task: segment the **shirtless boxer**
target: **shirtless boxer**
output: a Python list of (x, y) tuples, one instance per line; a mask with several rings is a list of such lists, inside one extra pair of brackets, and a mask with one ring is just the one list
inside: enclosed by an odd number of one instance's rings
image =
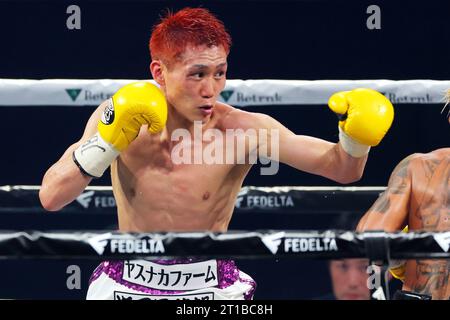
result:
[[(407, 226), (409, 230), (426, 231), (450, 231), (450, 148), (442, 148), (426, 154), (412, 154), (400, 162), (392, 173), (386, 190), (363, 217), (358, 224), (357, 231), (361, 232), (369, 230), (382, 230), (389, 232), (401, 230)], [(417, 260), (397, 261), (391, 268), (391, 274), (403, 281), (403, 289), (395, 293), (394, 298), (399, 300), (414, 299), (420, 300), (439, 299), (450, 299), (449, 281), (450, 277), (450, 260), (431, 260)]]
[[(43, 207), (51, 211), (57, 211), (75, 199), (95, 177), (100, 177), (110, 165), (113, 190), (117, 202), (119, 230), (126, 232), (189, 231), (204, 230), (226, 232), (232, 215), (235, 201), (244, 179), (253, 164), (247, 161), (219, 164), (196, 163), (192, 164), (180, 163), (173, 158), (174, 151), (183, 142), (187, 153), (196, 141), (181, 142), (172, 138), (182, 128), (194, 136), (195, 125), (201, 124), (202, 133), (212, 128), (224, 134), (226, 130), (276, 130), (279, 140), (273, 147), (260, 139), (254, 149), (246, 142), (244, 158), (256, 150), (277, 148), (278, 160), (303, 171), (323, 176), (342, 183), (357, 181), (362, 175), (370, 147), (379, 143), (391, 125), (393, 118), (393, 107), (384, 96), (372, 90), (362, 89), (337, 93), (330, 98), (329, 106), (339, 117), (340, 143), (333, 143), (311, 137), (295, 134), (267, 115), (239, 110), (216, 100), (225, 85), (228, 56), (231, 40), (222, 23), (205, 9), (186, 8), (174, 14), (169, 14), (155, 26), (150, 40), (151, 72), (160, 89), (147, 82), (133, 83), (122, 88), (109, 100), (102, 103), (89, 119), (82, 138), (67, 149), (64, 155), (45, 173), (40, 192), (40, 197)], [(139, 260), (102, 263), (94, 272), (88, 292), (88, 299), (132, 299), (137, 298), (160, 299), (250, 299), (256, 285), (250, 277), (237, 269), (232, 261), (179, 259), (171, 261), (153, 261)], [(208, 147), (213, 141), (201, 137), (204, 148)], [(218, 141), (224, 153), (237, 151), (229, 149)], [(203, 275), (197, 278), (179, 275)]]

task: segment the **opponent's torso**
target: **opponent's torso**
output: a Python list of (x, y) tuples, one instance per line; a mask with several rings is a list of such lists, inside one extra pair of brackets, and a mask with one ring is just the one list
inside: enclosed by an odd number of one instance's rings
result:
[[(408, 224), (411, 230), (442, 231), (450, 231), (450, 148), (445, 148), (416, 158), (411, 160), (410, 166), (412, 191), (411, 192), (410, 211)], [(419, 293), (432, 295), (434, 299), (448, 299), (450, 296), (450, 287), (448, 283), (450, 279), (450, 259), (444, 260), (409, 260), (407, 264), (406, 275), (407, 280), (404, 285), (404, 289)]]
[[(171, 156), (169, 142), (161, 140), (159, 135), (150, 135), (142, 128), (139, 135), (111, 166), (111, 172), (113, 189), (117, 204), (120, 230), (127, 231), (147, 232), (154, 231), (188, 231), (201, 230), (226, 231), (234, 208), (235, 200), (240, 189), (244, 178), (250, 168), (250, 165), (222, 164), (175, 164)], [(209, 144), (204, 142), (203, 147)]]

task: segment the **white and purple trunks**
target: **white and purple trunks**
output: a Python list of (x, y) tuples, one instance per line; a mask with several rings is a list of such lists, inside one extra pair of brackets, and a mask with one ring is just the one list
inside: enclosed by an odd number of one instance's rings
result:
[(256, 286), (255, 281), (249, 276), (238, 269), (233, 260), (214, 260), (200, 261), (193, 259), (185, 259), (163, 260), (154, 260), (105, 261), (96, 268), (91, 277), (87, 295), (87, 300), (140, 300), (144, 299), (157, 300), (252, 300)]

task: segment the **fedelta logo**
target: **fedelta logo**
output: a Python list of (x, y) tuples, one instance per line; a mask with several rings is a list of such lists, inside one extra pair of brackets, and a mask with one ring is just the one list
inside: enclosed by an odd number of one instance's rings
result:
[(83, 193), (75, 199), (83, 208), (87, 209), (89, 208), (92, 201), (93, 199), (94, 207), (97, 208), (115, 208), (116, 206), (116, 202), (114, 196), (93, 196), (95, 195), (95, 191), (91, 190)]
[(272, 253), (272, 254), (276, 254), (278, 251), (283, 237), (284, 239), (285, 233), (286, 232), (279, 232), (273, 234), (267, 235), (262, 238), (262, 241), (265, 245)]
[(450, 232), (446, 232), (442, 233), (437, 233), (433, 235), (433, 236), (435, 240), (443, 250), (443, 251), (448, 252), (450, 248)]
[(88, 242), (96, 252), (100, 255), (101, 255), (104, 253), (105, 249), (108, 244), (108, 242), (109, 238), (113, 235), (110, 233), (105, 233), (107, 234), (103, 234), (96, 236), (95, 236), (89, 239)]
[(282, 195), (278, 194), (276, 195), (242, 195), (238, 196), (235, 205), (236, 208), (249, 208), (247, 209), (256, 208), (269, 209), (276, 208), (280, 208), (295, 207), (293, 199), (290, 195)]
[(148, 254), (165, 253), (165, 249), (163, 243), (161, 239), (143, 238), (139, 238), (137, 239), (130, 236), (112, 235), (110, 232), (105, 234), (101, 234), (88, 239), (88, 242), (91, 246), (99, 255), (103, 255), (107, 247), (110, 249), (110, 253), (127, 254)]
[(77, 202), (82, 205), (85, 209), (89, 208), (89, 205), (92, 200), (92, 196), (94, 195), (95, 191), (90, 191), (82, 193), (80, 196), (79, 195), (76, 199)]
[[(335, 238), (331, 237), (315, 238), (311, 238), (307, 237), (301, 238), (285, 237), (285, 232), (279, 232), (269, 235), (265, 236), (261, 239), (264, 244), (274, 255), (278, 253), (280, 247), (283, 248), (283, 253), (313, 252), (332, 251), (337, 251), (338, 249)], [(281, 246), (282, 242), (284, 244)]]
[(183, 128), (179, 128), (173, 131), (171, 135), (171, 141), (175, 143), (171, 153), (172, 162), (176, 165), (185, 164), (205, 164), (209, 165), (218, 164), (249, 164), (253, 165), (259, 161), (262, 165), (269, 165), (266, 167), (261, 167), (259, 172), (263, 175), (273, 175), (277, 173), (279, 168), (279, 133), (278, 129), (227, 129), (224, 131), (214, 128), (203, 129), (203, 125), (201, 121), (194, 121), (193, 134), (188, 130)]
[(300, 252), (312, 252), (333, 251), (337, 251), (338, 249), (335, 238), (324, 237), (322, 238), (309, 238), (285, 238), (284, 243), (284, 252), (287, 253), (291, 252), (295, 253)]

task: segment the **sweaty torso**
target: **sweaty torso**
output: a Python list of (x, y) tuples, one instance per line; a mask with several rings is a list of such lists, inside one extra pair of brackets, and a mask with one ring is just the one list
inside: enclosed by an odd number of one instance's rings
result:
[[(411, 173), (411, 183), (412, 193), (409, 210), (409, 219), (408, 224), (411, 230), (440, 231), (450, 231), (450, 226), (450, 148), (443, 148), (430, 153), (411, 158), (409, 169)], [(433, 260), (408, 260), (406, 271), (406, 280), (404, 284), (404, 290), (414, 291), (418, 293), (432, 295), (434, 299), (448, 299), (450, 296), (450, 287), (448, 283), (450, 276), (450, 260)]]
[[(119, 227), (121, 231), (149, 232), (156, 231), (194, 231), (199, 230), (226, 231), (233, 212), (235, 200), (250, 166), (220, 163), (207, 164), (202, 160), (200, 164), (176, 163), (171, 156), (173, 147), (168, 139), (162, 139), (160, 134), (150, 135), (143, 126), (138, 136), (111, 166), (111, 172), (114, 195), (116, 199), (118, 211)], [(225, 130), (223, 123), (220, 118), (227, 110), (224, 106), (217, 108), (216, 116), (212, 119), (213, 128), (221, 131)], [(203, 149), (212, 142), (203, 141)]]

